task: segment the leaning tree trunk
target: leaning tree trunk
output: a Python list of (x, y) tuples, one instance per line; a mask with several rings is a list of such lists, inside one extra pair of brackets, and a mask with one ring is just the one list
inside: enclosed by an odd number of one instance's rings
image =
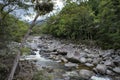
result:
[(22, 53), (21, 50), (21, 49), (23, 46), (25, 41), (29, 35), (31, 31), (34, 26), (36, 21), (39, 16), (39, 14), (36, 14), (36, 15), (33, 21), (32, 22), (32, 23), (29, 28), (27, 32), (23, 38), (21, 42), (21, 44), (19, 48), (19, 52), (17, 54), (15, 58), (14, 63), (9, 76), (8, 79), (9, 80), (13, 80), (14, 74), (16, 69), (19, 62), (20, 57)]

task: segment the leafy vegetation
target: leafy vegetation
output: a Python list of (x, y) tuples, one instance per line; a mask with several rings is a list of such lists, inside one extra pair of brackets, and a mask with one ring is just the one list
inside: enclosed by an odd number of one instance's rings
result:
[(13, 16), (12, 15), (8, 15), (6, 18), (0, 21), (0, 39), (1, 43), (5, 43), (7, 40), (7, 42), (12, 40), (13, 41), (20, 42), (21, 40), (21, 39), (26, 32), (28, 28), (28, 24), (22, 21), (20, 21)]
[(21, 39), (26, 32), (26, 31), (28, 28), (28, 24), (24, 22), (19, 20), (13, 16), (9, 14), (11, 13), (11, 12), (17, 9), (21, 9), (22, 8), (26, 9), (30, 6), (28, 5), (25, 4), (25, 2), (24, 4), (22, 0), (1, 0), (0, 5), (0, 48), (6, 47), (6, 44), (8, 44), (8, 42), (13, 41), (20, 42), (21, 40)]
[(72, 39), (77, 40), (75, 39), (84, 40), (89, 40), (96, 41), (96, 44), (100, 45), (101, 47), (105, 49), (112, 48), (116, 49), (120, 48), (120, 12), (120, 1), (118, 0), (114, 1), (116, 0), (88, 0), (90, 1), (81, 2), (78, 4), (74, 2), (67, 4), (66, 5), (59, 14), (51, 17), (47, 22), (47, 23), (42, 26), (42, 32), (45, 33), (51, 34), (57, 37), (68, 38), (68, 39)]

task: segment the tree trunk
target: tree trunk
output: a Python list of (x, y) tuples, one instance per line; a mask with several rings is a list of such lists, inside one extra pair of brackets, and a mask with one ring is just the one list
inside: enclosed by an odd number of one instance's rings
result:
[(29, 35), (31, 31), (34, 26), (36, 21), (39, 16), (39, 14), (36, 14), (36, 15), (33, 21), (32, 22), (32, 23), (29, 28), (27, 32), (23, 38), (21, 42), (21, 44), (19, 48), (19, 51), (16, 56), (14, 62), (12, 69), (8, 78), (8, 80), (13, 80), (14, 74), (16, 69), (19, 62), (20, 57), (22, 53), (21, 50), (21, 49), (24, 45), (25, 41)]

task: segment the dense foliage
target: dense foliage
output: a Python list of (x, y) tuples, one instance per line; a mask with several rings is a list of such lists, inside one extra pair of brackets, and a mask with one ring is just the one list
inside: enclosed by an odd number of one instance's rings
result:
[(2, 40), (7, 39), (9, 39), (7, 38), (17, 41), (19, 41), (26, 31), (28, 27), (28, 24), (23, 22), (24, 21), (20, 21), (18, 20), (14, 17), (10, 15), (5, 19), (6, 20), (1, 21), (1, 23), (0, 28), (1, 28), (0, 31), (1, 29), (0, 33), (1, 31), (0, 36), (1, 38), (0, 39), (4, 39)]
[[(6, 15), (8, 16), (4, 19), (0, 20), (0, 42), (1, 46), (0, 47), (6, 46), (5, 45), (6, 41), (7, 43), (11, 41), (15, 41), (20, 42), (21, 40), (21, 39), (26, 32), (28, 28), (28, 24), (22, 21), (20, 21), (13, 16), (11, 15)], [(1, 15), (1, 16), (5, 16), (3, 15), (5, 14)]]
[(101, 47), (106, 48), (113, 48), (117, 49), (120, 48), (120, 12), (120, 1), (118, 0), (88, 0), (90, 1), (80, 2), (80, 4), (74, 3), (73, 2), (66, 5), (59, 14), (51, 17), (46, 24), (43, 25), (42, 30), (44, 33), (48, 33), (58, 37), (68, 38), (71, 39), (88, 40), (97, 41), (95, 42), (101, 46)]

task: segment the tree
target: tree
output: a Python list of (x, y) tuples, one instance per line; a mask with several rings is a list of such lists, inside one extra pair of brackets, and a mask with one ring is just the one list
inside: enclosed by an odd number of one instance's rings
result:
[(52, 17), (48, 20), (48, 24), (45, 29), (47, 29), (46, 32), (54, 35), (54, 36), (74, 39), (91, 39), (91, 27), (93, 20), (93, 15), (92, 10), (86, 5), (87, 4), (83, 2), (82, 1), (80, 5), (74, 2), (72, 3), (70, 3), (65, 6), (59, 14)]
[[(50, 1), (47, 1), (43, 3), (40, 3), (39, 0), (34, 0), (32, 1), (35, 2), (36, 1), (36, 7), (35, 8), (37, 11), (36, 15), (33, 21), (32, 22), (32, 23), (29, 28), (27, 32), (23, 38), (21, 42), (20, 48), (20, 52), (18, 52), (16, 57), (14, 61), (14, 65), (13, 66), (10, 74), (8, 78), (8, 80), (12, 80), (17, 66), (19, 62), (20, 56), (22, 54), (21, 49), (24, 45), (24, 43), (26, 39), (29, 35), (31, 31), (35, 24), (35, 22), (39, 16), (39, 15), (43, 15), (47, 13), (48, 13), (53, 10), (53, 4), (50, 3)], [(48, 3), (47, 4), (47, 2), (48, 2)]]
[[(97, 33), (98, 37), (96, 38), (98, 39), (103, 43), (102, 46), (103, 44), (107, 46), (105, 47), (112, 48), (119, 48), (120, 46), (119, 47), (120, 41), (120, 36), (119, 38), (120, 32), (120, 25), (119, 27), (120, 23), (120, 14), (119, 16), (120, 12), (120, 2), (119, 0), (113, 1), (115, 0), (110, 0), (104, 1), (106, 0), (101, 0), (98, 7), (99, 11), (99, 13), (97, 17), (98, 17), (99, 21), (100, 28), (99, 26), (98, 30), (99, 29)], [(110, 43), (114, 43), (112, 45), (112, 47)]]
[[(26, 29), (28, 25), (26, 23), (22, 23), (24, 22), (18, 20), (18, 19), (11, 15), (9, 14), (15, 10), (23, 8), (24, 9), (26, 9), (30, 6), (26, 4), (22, 1), (24, 0), (1, 0), (0, 3), (0, 45), (1, 43), (0, 48), (5, 47), (6, 47), (6, 43), (7, 44), (12, 40), (18, 41), (15, 39), (17, 35), (15, 35), (14, 36), (13, 38), (13, 33), (15, 30), (16, 32), (16, 34), (20, 33), (18, 39), (21, 39), (19, 38), (25, 33), (23, 31), (25, 31), (25, 29)], [(23, 30), (22, 32), (18, 32), (17, 33), (19, 27), (20, 29), (19, 30)], [(21, 29), (22, 26), (23, 24), (25, 28), (23, 29)], [(17, 25), (17, 24), (21, 24), (21, 25)], [(21, 33), (22, 35), (20, 35)]]

